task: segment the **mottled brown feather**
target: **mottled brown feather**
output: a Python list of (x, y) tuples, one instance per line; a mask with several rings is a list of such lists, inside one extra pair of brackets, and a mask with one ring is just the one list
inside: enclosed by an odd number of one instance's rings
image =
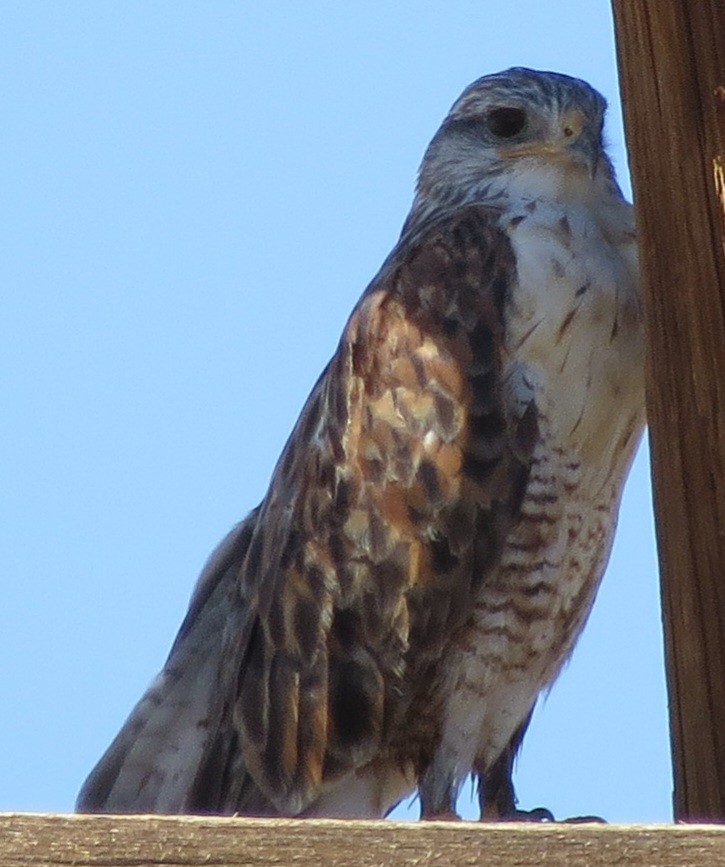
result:
[[(631, 209), (623, 200), (600, 141), (605, 101), (586, 84), (565, 76), (514, 68), (479, 80), (462, 94), (426, 151), (412, 208), (399, 243), (352, 313), (337, 351), (311, 393), (274, 472), (268, 492), (259, 508), (225, 540), (207, 564), (170, 658), (82, 789), (78, 808), (109, 811), (208, 812), (311, 815), (380, 815), (417, 784), (423, 816), (449, 815), (465, 774), (486, 776), (486, 794), (502, 813), (514, 804), (510, 766), (537, 694), (558, 674), (590, 610), (611, 542), (622, 483), (643, 423), (642, 358)], [(503, 145), (490, 111), (511, 99), (525, 107), (527, 124)], [(583, 125), (573, 137), (568, 113), (574, 105)]]
[(405, 237), (353, 311), (337, 351), (316, 386), (281, 457), (260, 512), (247, 560), (238, 574), (237, 609), (229, 624), (226, 657), (239, 659), (233, 716), (243, 760), (254, 787), (281, 813), (296, 814), (308, 807), (327, 783), (371, 761), (382, 750), (420, 764), (435, 744), (435, 724), (400, 743), (395, 733), (425, 697), (430, 674), (447, 641), (466, 616), (473, 589), (495, 562), (511, 516), (515, 513), (528, 467), (525, 447), (532, 437), (519, 435), (521, 419), (508, 413), (501, 387), (503, 311), (515, 264), (508, 242), (496, 225), (497, 211), (472, 206), (429, 227), (412, 239)]

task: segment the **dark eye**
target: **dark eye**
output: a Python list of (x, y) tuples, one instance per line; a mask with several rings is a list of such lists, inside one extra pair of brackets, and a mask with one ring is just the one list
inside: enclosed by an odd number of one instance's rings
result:
[(505, 139), (514, 137), (524, 129), (526, 122), (526, 115), (524, 110), (516, 107), (499, 107), (491, 110), (486, 117), (486, 123), (489, 130), (495, 137)]

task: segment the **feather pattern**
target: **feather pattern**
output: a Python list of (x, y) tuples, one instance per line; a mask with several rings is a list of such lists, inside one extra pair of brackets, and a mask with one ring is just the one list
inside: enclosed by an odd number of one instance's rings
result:
[(354, 309), (333, 357), (311, 393), (274, 471), (263, 503), (227, 537), (205, 568), (167, 663), (81, 790), (80, 810), (380, 816), (417, 785), (424, 817), (452, 814), (461, 780), (472, 771), (480, 778), (482, 813), (491, 817), (514, 810), (511, 766), (539, 691), (551, 683), (571, 651), (590, 610), (611, 544), (621, 487), (643, 424), (642, 343), (636, 292), (634, 226), (601, 145), (604, 102), (588, 85), (565, 76), (517, 69), (479, 80), (464, 92), (429, 147), (421, 167), (416, 200), (395, 248)]

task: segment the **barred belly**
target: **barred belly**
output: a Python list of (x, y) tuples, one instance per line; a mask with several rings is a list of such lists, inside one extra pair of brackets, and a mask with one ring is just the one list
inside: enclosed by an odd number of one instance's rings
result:
[(531, 473), (517, 523), (506, 542), (498, 569), (481, 584), (468, 625), (453, 640), (443, 669), (448, 673), (440, 691), (446, 696), (439, 744), (434, 761), (435, 768), (456, 768), (442, 785), (459, 786), (473, 767), (490, 768), (529, 713), (539, 693), (554, 681), (577, 641), (590, 612), (612, 546), (622, 484), (641, 430), (640, 418), (615, 433), (625, 447), (609, 453), (618, 456), (605, 468), (584, 466), (578, 457), (555, 442), (548, 429), (546, 414), (539, 415), (543, 431), (533, 455)]

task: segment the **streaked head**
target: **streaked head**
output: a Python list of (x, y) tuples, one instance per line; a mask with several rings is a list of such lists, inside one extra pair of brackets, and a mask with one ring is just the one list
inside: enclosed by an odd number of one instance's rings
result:
[(606, 100), (586, 82), (566, 75), (517, 67), (480, 78), (466, 89), (455, 103), (426, 151), (419, 175), (418, 196), (444, 204), (479, 199), (483, 193), (499, 186), (490, 183), (522, 168), (557, 167), (567, 173), (579, 174), (591, 180), (600, 172), (610, 179), (612, 175), (611, 166), (604, 152), (602, 133)]

